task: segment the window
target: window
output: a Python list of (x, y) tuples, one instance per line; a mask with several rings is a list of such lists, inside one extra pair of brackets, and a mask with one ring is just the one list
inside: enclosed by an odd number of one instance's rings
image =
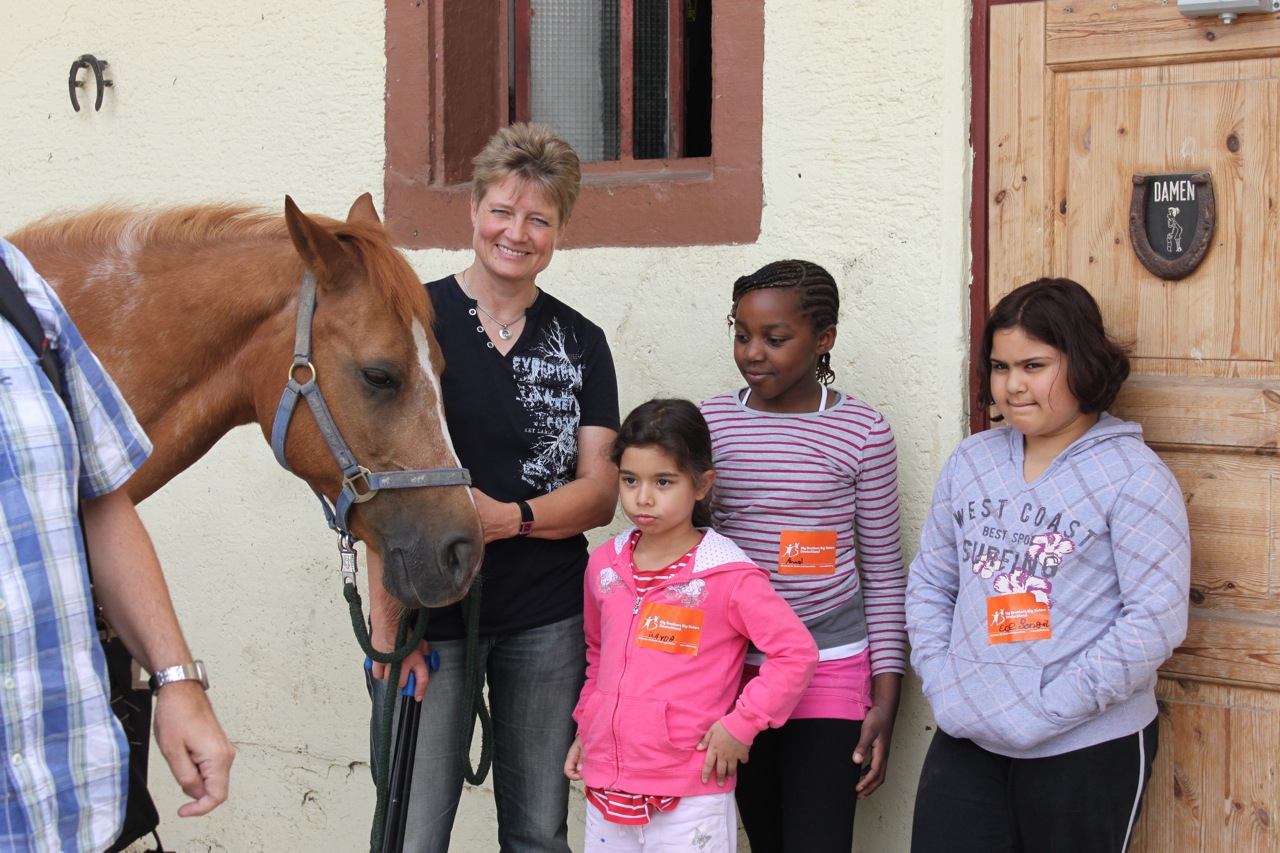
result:
[(583, 161), (620, 161), (706, 157), (711, 154), (711, 0), (508, 0), (511, 17), (509, 74), (513, 121), (535, 121), (550, 125), (573, 146)]
[(758, 237), (762, 199), (760, 156), (764, 0), (719, 0), (711, 15), (711, 0), (512, 0), (502, 3), (478, 3), (461, 0), (387, 0), (386, 221), (397, 241), (409, 247), (465, 247), (471, 239), (468, 212), (470, 161), (495, 128), (514, 120), (544, 121), (574, 145), (583, 161), (583, 185), (566, 246), (655, 246), (753, 242)]

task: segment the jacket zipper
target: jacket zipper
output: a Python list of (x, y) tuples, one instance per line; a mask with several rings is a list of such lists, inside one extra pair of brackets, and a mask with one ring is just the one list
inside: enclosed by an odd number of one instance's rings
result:
[[(629, 637), (624, 654), (624, 660), (615, 685), (615, 695), (621, 700), (621, 690), (632, 655), (632, 651), (634, 644), (633, 640), (638, 629), (638, 617), (643, 600), (643, 596), (636, 594), (627, 636)], [(616, 702), (611, 717), (611, 728), (614, 733), (615, 770), (614, 785), (618, 783), (622, 767), (617, 726), (620, 701)], [(650, 595), (671, 585), (672, 581), (670, 580), (658, 586), (649, 590)], [(635, 580), (633, 572), (631, 582), (634, 588)]]
[[(613, 785), (617, 785), (619, 780), (622, 766), (618, 734), (618, 718), (621, 696), (621, 690), (631, 658), (633, 643), (628, 640), (625, 647), (623, 663), (614, 686), (616, 700), (611, 717), (610, 726), (613, 733), (615, 774)], [(635, 618), (639, 613), (643, 597), (636, 593), (634, 605), (629, 622), (628, 637), (634, 636), (637, 622)], [(631, 582), (634, 588), (635, 579), (632, 573)]]

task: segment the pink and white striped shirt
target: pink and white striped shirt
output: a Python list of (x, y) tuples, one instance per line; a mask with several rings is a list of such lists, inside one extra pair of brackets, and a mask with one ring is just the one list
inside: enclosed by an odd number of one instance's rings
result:
[[(845, 393), (823, 411), (799, 414), (762, 413), (745, 407), (738, 392), (715, 396), (700, 406), (711, 430), (716, 478), (712, 496), (713, 528), (739, 546), (752, 560), (769, 569), (774, 587), (809, 627), (820, 651), (820, 661), (847, 659), (870, 649), (871, 675), (904, 672), (906, 652), (904, 604), (906, 583), (901, 547), (896, 472), (896, 447), (890, 426), (877, 410)], [(785, 530), (834, 530), (836, 534), (836, 568), (832, 574), (779, 574), (780, 533)]]

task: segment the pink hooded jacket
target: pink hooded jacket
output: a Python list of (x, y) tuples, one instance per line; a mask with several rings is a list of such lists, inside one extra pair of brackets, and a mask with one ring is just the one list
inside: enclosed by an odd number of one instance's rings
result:
[[(691, 796), (732, 790), (734, 779), (719, 787), (713, 775), (706, 785), (700, 780), (706, 753), (694, 748), (717, 720), (735, 737), (749, 746), (759, 731), (784, 724), (806, 686), (817, 664), (817, 648), (807, 628), (772, 588), (766, 571), (753, 564), (733, 542), (708, 529), (690, 562), (674, 578), (651, 589), (643, 599), (637, 597), (628, 550), (629, 529), (593, 551), (585, 576), (585, 629), (587, 644), (587, 679), (574, 714), (583, 743), (582, 777), (587, 786), (644, 795)], [(663, 627), (646, 632), (644, 622), (657, 616), (687, 624), (698, 620), (701, 614), (701, 630), (675, 631), (676, 643), (696, 641), (696, 654), (661, 649)], [(767, 657), (759, 675), (736, 696), (749, 641)]]

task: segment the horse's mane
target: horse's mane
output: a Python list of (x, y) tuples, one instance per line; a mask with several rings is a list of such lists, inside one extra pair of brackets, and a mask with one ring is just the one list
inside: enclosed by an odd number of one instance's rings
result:
[[(257, 207), (231, 204), (210, 204), (152, 211), (116, 205), (103, 206), (79, 214), (52, 214), (28, 225), (11, 236), (34, 253), (77, 255), (87, 262), (115, 253), (178, 248), (194, 249), (224, 243), (246, 246), (290, 241), (284, 217)], [(370, 284), (380, 290), (379, 298), (407, 324), (416, 317), (429, 327), (431, 320), (430, 303), (418, 278), (389, 240), (380, 224), (359, 222), (352, 223), (319, 216), (310, 217), (352, 248), (365, 268)], [(301, 268), (301, 260), (290, 246), (290, 253)]]

